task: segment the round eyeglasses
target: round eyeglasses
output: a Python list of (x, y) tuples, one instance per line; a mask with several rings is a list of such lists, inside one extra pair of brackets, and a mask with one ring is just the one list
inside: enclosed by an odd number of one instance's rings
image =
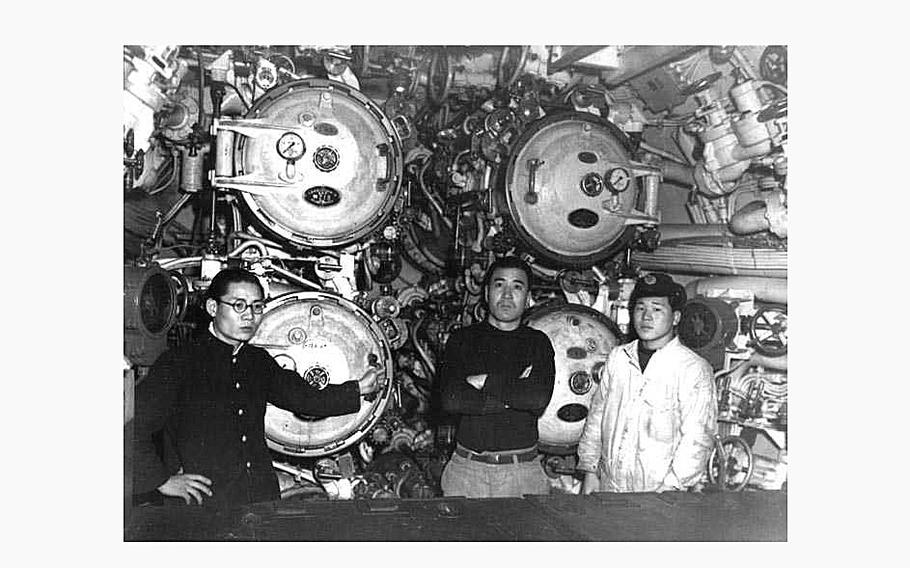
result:
[(236, 313), (243, 314), (249, 306), (254, 314), (262, 314), (265, 307), (265, 302), (258, 300), (249, 303), (242, 299), (238, 299), (232, 302), (228, 302), (216, 298), (216, 302), (227, 305), (230, 305)]

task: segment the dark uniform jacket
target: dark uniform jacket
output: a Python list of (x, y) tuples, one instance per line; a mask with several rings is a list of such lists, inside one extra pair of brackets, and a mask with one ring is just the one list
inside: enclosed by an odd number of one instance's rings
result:
[[(264, 349), (244, 344), (235, 354), (232, 346), (219, 340), (210, 333), (189, 345), (166, 352), (158, 359), (147, 377), (137, 386), (134, 425), (134, 489), (137, 494), (152, 491), (162, 484), (182, 466), (184, 473), (202, 474), (212, 481), (213, 497), (204, 499), (204, 504), (221, 508), (279, 498), (279, 489), (264, 435), (264, 416), (267, 402), (296, 413), (312, 416), (331, 416), (358, 412), (360, 402), (358, 382), (352, 381), (318, 390), (308, 385), (296, 373), (282, 369)], [(153, 436), (163, 431), (164, 459), (157, 454)]]

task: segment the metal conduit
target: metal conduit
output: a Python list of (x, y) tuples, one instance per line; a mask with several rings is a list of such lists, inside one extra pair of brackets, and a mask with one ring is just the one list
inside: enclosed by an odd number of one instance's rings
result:
[(633, 252), (630, 259), (643, 269), (700, 274), (759, 276), (775, 278), (787, 278), (787, 250), (744, 248), (734, 248), (730, 246), (714, 246), (703, 244), (675, 243), (664, 243), (653, 253)]
[(778, 278), (767, 278), (748, 276), (722, 276), (720, 277), (706, 278), (692, 281), (686, 285), (687, 297), (691, 298), (700, 295), (705, 295), (708, 290), (723, 290), (732, 289), (751, 290), (757, 300), (782, 304), (787, 304), (787, 280)]
[(717, 238), (733, 236), (726, 224), (718, 223), (714, 224), (660, 224), (659, 229), (661, 236), (661, 242), (667, 242), (685, 239), (707, 237), (713, 237)]

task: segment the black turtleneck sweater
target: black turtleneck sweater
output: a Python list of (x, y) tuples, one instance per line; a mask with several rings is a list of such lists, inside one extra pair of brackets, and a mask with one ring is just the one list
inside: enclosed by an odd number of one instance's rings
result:
[[(163, 483), (182, 466), (184, 473), (202, 474), (212, 480), (213, 497), (204, 499), (204, 505), (229, 508), (251, 502), (278, 499), (279, 491), (264, 433), (264, 416), (267, 402), (296, 413), (314, 416), (330, 416), (347, 414), (359, 411), (360, 399), (358, 383), (354, 380), (319, 390), (310, 386), (296, 373), (282, 369), (264, 349), (244, 344), (235, 355), (233, 347), (206, 333), (203, 337), (183, 347), (166, 352), (156, 361), (147, 378), (139, 383), (136, 391), (134, 425), (134, 489), (137, 494), (152, 491)], [(156, 452), (153, 436), (162, 430), (165, 434), (164, 457)]]
[[(498, 451), (525, 448), (535, 445), (538, 440), (537, 420), (548, 404), (553, 390), (555, 373), (554, 350), (548, 337), (542, 332), (523, 325), (512, 331), (502, 331), (485, 322), (454, 331), (446, 345), (445, 354), (440, 370), (442, 408), (445, 412), (461, 415), (455, 439), (464, 446), (475, 451)], [(482, 389), (476, 389), (465, 381), (467, 376), (485, 373), (489, 375)], [(519, 377), (530, 364), (533, 370), (527, 378)]]

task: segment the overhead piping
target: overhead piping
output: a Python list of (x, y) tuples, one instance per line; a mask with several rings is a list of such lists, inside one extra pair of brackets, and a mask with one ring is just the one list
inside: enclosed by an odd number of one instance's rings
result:
[(778, 278), (785, 278), (787, 274), (787, 250), (747, 248), (735, 248), (721, 242), (715, 244), (696, 244), (681, 242), (679, 243), (662, 243), (656, 251), (650, 253), (638, 251), (632, 253), (631, 258), (633, 263), (644, 269), (696, 274), (760, 276)]
[(757, 300), (782, 304), (787, 304), (787, 280), (780, 278), (767, 278), (747, 276), (722, 276), (695, 280), (686, 284), (686, 293), (689, 298), (707, 295), (708, 291), (735, 289), (751, 290)]

